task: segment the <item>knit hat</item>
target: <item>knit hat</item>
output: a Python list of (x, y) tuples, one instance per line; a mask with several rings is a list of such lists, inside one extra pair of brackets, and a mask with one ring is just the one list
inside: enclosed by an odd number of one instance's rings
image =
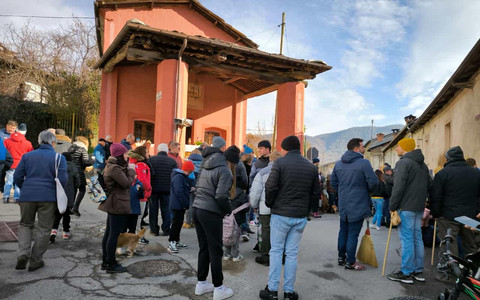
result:
[(21, 134), (25, 135), (27, 131), (27, 127), (25, 123), (21, 123), (17, 128), (17, 132), (21, 133)]
[(120, 156), (127, 152), (128, 150), (126, 147), (119, 143), (114, 143), (110, 146), (110, 150), (111, 156), (116, 157)]
[(167, 154), (168, 150), (168, 145), (166, 143), (162, 143), (160, 144), (159, 144), (157, 148), (158, 152), (166, 152)]
[(445, 155), (447, 159), (447, 160), (458, 159), (464, 159), (464, 155), (463, 151), (460, 146), (456, 146), (451, 148), (446, 152), (446, 154)]
[(300, 142), (297, 136), (292, 135), (285, 138), (283, 140), (281, 144), (281, 148), (287, 151), (296, 150), (300, 150)]
[(321, 161), (317, 158), (313, 158), (312, 161), (313, 164), (318, 163)]
[(269, 148), (267, 149), (271, 150), (271, 145), (269, 141), (267, 140), (263, 140), (258, 143), (258, 148), (260, 147)]
[(195, 167), (192, 161), (186, 160), (188, 161), (183, 162), (182, 166), (182, 170), (186, 172), (193, 172), (195, 169)]
[(398, 142), (398, 144), (404, 151), (409, 152), (415, 150), (415, 143), (414, 139), (410, 138), (404, 138)]
[(212, 143), (212, 147), (218, 148), (219, 149), (226, 145), (226, 144), (225, 140), (221, 137), (219, 136), (215, 136), (213, 139)]
[(233, 145), (232, 144), (224, 153), (224, 155), (227, 161), (232, 163), (237, 165), (240, 159), (240, 150), (237, 146)]
[(252, 153), (253, 151), (253, 149), (245, 144), (243, 145), (244, 153), (247, 154)]
[(390, 171), (393, 169), (388, 165), (385, 165), (383, 169), (383, 172)]

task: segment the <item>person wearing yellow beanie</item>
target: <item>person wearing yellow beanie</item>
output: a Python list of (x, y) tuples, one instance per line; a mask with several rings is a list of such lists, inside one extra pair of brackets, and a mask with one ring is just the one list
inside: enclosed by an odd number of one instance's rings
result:
[[(402, 156), (405, 152), (410, 152), (414, 150), (415, 150), (415, 140), (411, 138), (404, 138), (398, 142), (398, 146), (403, 150)], [(397, 146), (397, 152), (400, 156), (399, 150)]]

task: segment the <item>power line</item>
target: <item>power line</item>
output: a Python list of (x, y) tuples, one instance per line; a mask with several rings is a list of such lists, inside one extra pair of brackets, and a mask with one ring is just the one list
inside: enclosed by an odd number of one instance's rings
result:
[(260, 32), (253, 34), (254, 35), (249, 35), (249, 37), (253, 37), (261, 34), (274, 29), (281, 26), (281, 23), (280, 25), (276, 25), (270, 28), (264, 30)]
[(29, 18), (34, 18), (53, 19), (96, 19), (93, 17), (89, 17), (83, 16), (77, 17), (73, 16), (69, 17), (63, 16), (37, 16), (19, 15), (12, 15), (0, 14), (0, 17), (10, 17)]

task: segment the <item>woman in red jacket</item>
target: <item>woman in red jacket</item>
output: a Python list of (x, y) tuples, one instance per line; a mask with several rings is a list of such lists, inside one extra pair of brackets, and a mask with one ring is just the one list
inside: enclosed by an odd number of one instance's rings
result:
[[(133, 150), (128, 151), (129, 162), (135, 164), (135, 169), (138, 180), (142, 183), (144, 190), (144, 198), (140, 200), (140, 215), (143, 215), (146, 205), (148, 199), (151, 195), (152, 190), (151, 183), (150, 169), (146, 163), (147, 151), (146, 146), (142, 145)], [(135, 227), (139, 232), (141, 228), (141, 218), (138, 217), (138, 215), (131, 215), (127, 221), (129, 232), (135, 233)], [(138, 243), (144, 244), (148, 244), (148, 240), (142, 237)]]

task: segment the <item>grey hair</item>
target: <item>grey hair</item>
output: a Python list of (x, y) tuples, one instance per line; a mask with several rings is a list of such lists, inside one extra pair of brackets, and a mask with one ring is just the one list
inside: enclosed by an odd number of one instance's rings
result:
[(47, 144), (52, 145), (53, 142), (55, 142), (56, 144), (57, 140), (55, 134), (47, 130), (45, 130), (40, 133), (38, 137), (38, 143), (41, 144)]
[(132, 134), (128, 134), (126, 137), (126, 139), (132, 138), (136, 137)]
[(105, 138), (108, 142), (111, 138), (112, 139), (111, 135), (107, 135)]

